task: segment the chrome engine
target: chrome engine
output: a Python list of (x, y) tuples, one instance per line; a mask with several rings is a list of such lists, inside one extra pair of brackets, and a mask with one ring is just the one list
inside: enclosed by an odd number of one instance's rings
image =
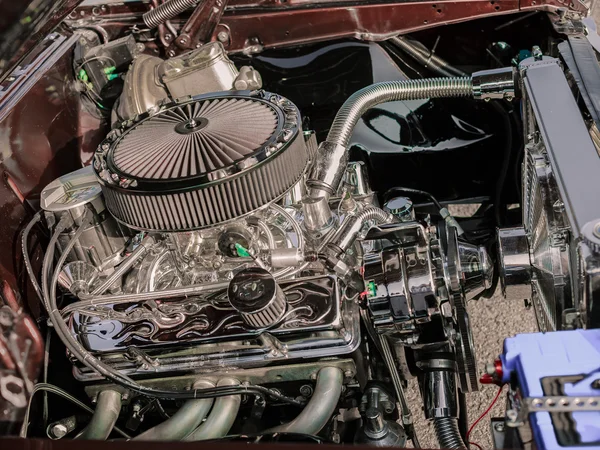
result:
[[(410, 196), (397, 195), (380, 208), (361, 163), (348, 161), (345, 140), (358, 116), (351, 108), (344, 122), (331, 127), (340, 134), (339, 141), (331, 137), (317, 148), (314, 134), (302, 130), (302, 117), (293, 103), (277, 94), (255, 91), (193, 92), (183, 97), (155, 97), (148, 112), (133, 115), (111, 131), (96, 153), (92, 166), (56, 180), (42, 194), (48, 223), (58, 223), (54, 234), (65, 250), (58, 283), (76, 299), (59, 310), (70, 330), (62, 336), (73, 357), (75, 378), (86, 383), (88, 394), (99, 401), (107, 390), (101, 379), (122, 380), (133, 389), (125, 396), (160, 389), (197, 389), (198, 378), (220, 386), (221, 380), (277, 386), (277, 395), (293, 403), (298, 393), (289, 382), (342, 377), (336, 388), (365, 385), (374, 371), (368, 346), (377, 346), (389, 371), (403, 426), (414, 441), (411, 414), (404, 399), (402, 380), (415, 376), (407, 366), (395, 362), (410, 353), (415, 360), (424, 384), (436, 383), (435, 390), (424, 389), (427, 418), (454, 431), (458, 412), (458, 393), (477, 390), (477, 371), (466, 301), (491, 286), (492, 267), (485, 249), (465, 241), (463, 231), (446, 208), (440, 207), (440, 220), (413, 212)], [(445, 95), (499, 98), (510, 93), (512, 70), (490, 75), (496, 89), (490, 90), (485, 77), (433, 85), (427, 89)], [(388, 415), (397, 407), (378, 389), (367, 402), (388, 400)], [(321, 412), (324, 419), (301, 431), (316, 433), (331, 417)], [(402, 431), (393, 434), (401, 446), (406, 439)], [(312, 394), (304, 387), (299, 396), (305, 400)], [(302, 414), (312, 414), (309, 405)], [(218, 76), (205, 71), (203, 77)], [(123, 96), (120, 108), (129, 100)]]

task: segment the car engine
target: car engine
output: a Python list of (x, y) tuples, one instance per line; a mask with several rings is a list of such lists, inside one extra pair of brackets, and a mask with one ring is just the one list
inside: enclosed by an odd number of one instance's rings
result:
[[(262, 42), (249, 36), (239, 50), (239, 36), (219, 22), (226, 5), (169, 0), (144, 4), (82, 7), (68, 15), (69, 45), (65, 62), (78, 103), (78, 139), (95, 143), (86, 163), (74, 170), (63, 168), (39, 189), (39, 209), (24, 228), (21, 239), (28, 288), (39, 298), (38, 326), (47, 331), (45, 350), (34, 356), (43, 362), (43, 382), (28, 384), (11, 371), (1, 387), (19, 407), (22, 438), (33, 430), (54, 440), (66, 438), (105, 440), (115, 436), (142, 441), (199, 441), (226, 439), (248, 442), (308, 442), (420, 448), (417, 428), (406, 394), (410, 382), (419, 387), (423, 417), (432, 425), (440, 448), (469, 449), (465, 395), (479, 390), (481, 384), (509, 384), (510, 412), (532, 403), (518, 396), (527, 390), (518, 358), (508, 350), (480, 376), (467, 302), (494, 295), (498, 284), (505, 298), (533, 307), (540, 331), (598, 328), (600, 210), (592, 180), (600, 171), (594, 97), (579, 85), (586, 77), (577, 62), (576, 42), (517, 51), (499, 40), (488, 47), (495, 63), (452, 65), (418, 42), (394, 33), (383, 42), (321, 43), (309, 50), (272, 48), (262, 57)], [(55, 393), (92, 415), (49, 411), (48, 393)], [(570, 11), (551, 18), (555, 33), (572, 33), (581, 18)], [(353, 52), (367, 52), (375, 70), (375, 61), (396, 75), (375, 75), (353, 62)], [(72, 392), (47, 383), (48, 372), (71, 373)], [(29, 242), (35, 231), (45, 244), (35, 261)], [(205, 28), (191, 27), (202, 13), (209, 38), (188, 42)], [(455, 213), (461, 202), (479, 206), (471, 218)], [(244, 7), (233, 7), (232, 20), (244, 21)], [(84, 109), (98, 124), (85, 132)], [(4, 322), (17, 323), (17, 309), (7, 310)], [(495, 160), (500, 166), (497, 180), (486, 172)], [(501, 426), (524, 427), (508, 414)], [(38, 389), (45, 393), (41, 407), (31, 400)], [(404, 76), (410, 73), (426, 69), (436, 77)], [(398, 51), (421, 65), (416, 70), (398, 55)], [(178, 17), (193, 7), (185, 24)], [(75, 397), (95, 403), (93, 411)], [(356, 81), (363, 69), (369, 82)]]
[[(155, 105), (149, 112), (134, 115), (112, 130), (98, 148), (92, 165), (57, 179), (42, 192), (42, 208), (55, 224), (53, 237), (64, 249), (52, 279), (79, 299), (57, 312), (69, 327), (67, 334), (74, 341), (75, 379), (88, 383), (88, 393), (101, 399), (108, 391), (123, 398), (121, 390), (107, 390), (97, 366), (149, 392), (175, 386), (183, 390), (200, 380), (218, 387), (223, 383), (258, 384), (262, 378), (301, 382), (317, 378), (314, 397), (323, 403), (314, 406), (320, 419), (281, 426), (288, 433), (316, 434), (328, 423), (342, 389), (369, 379), (361, 336), (366, 330), (381, 349), (385, 365), (394, 368), (394, 353), (413, 347), (426, 384), (436, 384), (436, 389), (426, 393), (427, 416), (441, 426), (457, 430), (458, 392), (477, 391), (477, 369), (465, 301), (491, 286), (493, 268), (486, 249), (459, 237), (465, 233), (445, 207), (440, 207), (440, 220), (416, 216), (409, 196), (395, 196), (379, 207), (362, 164), (348, 161), (344, 139), (357, 119), (364, 97), (423, 96), (423, 89), (444, 97), (472, 95), (489, 98), (514, 95), (512, 68), (500, 72), (475, 74), (473, 79), (440, 79), (423, 88), (406, 81), (388, 85), (384, 96), (367, 88), (338, 113), (339, 139), (334, 134), (317, 148), (314, 134), (302, 131), (302, 116), (294, 104), (282, 96), (262, 90), (189, 94), (182, 97), (145, 99)], [(228, 64), (222, 46), (214, 43), (187, 56), (191, 61), (209, 53), (220, 64)], [(404, 445), (407, 434), (381, 430), (363, 435), (364, 440), (397, 439), (396, 445)], [(265, 395), (298, 404), (297, 394), (285, 385), (277, 396)], [(210, 79), (214, 72), (204, 73), (203, 85), (229, 85), (231, 79)], [(230, 430), (225, 425), (193, 434), (215, 437)], [(221, 411), (215, 403), (213, 415), (235, 419), (236, 407)], [(489, 93), (479, 84), (492, 76), (500, 85)], [(316, 396), (324, 384), (338, 393), (330, 398)], [(402, 397), (403, 384), (396, 378), (392, 395)], [(374, 404), (390, 395), (374, 387)], [(198, 73), (188, 72), (186, 78), (198, 78)], [(313, 410), (307, 405), (301, 417)], [(119, 109), (128, 101), (122, 96)]]

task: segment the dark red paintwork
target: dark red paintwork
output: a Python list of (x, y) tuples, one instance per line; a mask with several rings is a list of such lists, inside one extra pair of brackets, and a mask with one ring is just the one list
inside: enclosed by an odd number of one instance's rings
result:
[[(38, 318), (41, 313), (41, 306), (26, 279), (22, 260), (20, 232), (31, 217), (31, 212), (38, 202), (40, 191), (56, 177), (80, 167), (90, 159), (105, 130), (101, 121), (93, 116), (84, 108), (81, 94), (75, 90), (72, 61), (75, 38), (61, 37), (42, 46), (22, 62), (24, 72), (4, 79), (0, 96), (0, 138), (2, 153), (0, 168), (0, 282), (1, 290), (0, 307), (7, 305), (10, 311), (5, 309), (4, 314), (11, 317), (0, 324), (0, 376), (14, 376), (23, 380), (23, 386), (29, 390), (37, 378), (43, 355), (43, 341), (37, 326), (27, 312)], [(24, 408), (7, 400), (0, 390), (0, 423), (18, 423), (22, 418)], [(33, 265), (39, 269), (39, 254), (33, 253)]]
[[(223, 42), (229, 52), (254, 51), (261, 49), (287, 46), (332, 39), (352, 37), (364, 40), (384, 40), (393, 35), (404, 34), (437, 26), (497, 15), (502, 15), (534, 10), (555, 11), (560, 8), (585, 13), (586, 7), (581, 3), (568, 0), (454, 0), (382, 3), (369, 1), (353, 2), (334, 0), (230, 0), (224, 13), (213, 34), (215, 41), (219, 32), (225, 31), (228, 37)], [(145, 10), (144, 4), (133, 2), (119, 5), (109, 5), (103, 10), (99, 7), (79, 7), (69, 18), (91, 19), (110, 29), (118, 26), (133, 25)], [(198, 41), (191, 39), (185, 43), (185, 48), (193, 48)], [(175, 21), (175, 25), (184, 25)]]

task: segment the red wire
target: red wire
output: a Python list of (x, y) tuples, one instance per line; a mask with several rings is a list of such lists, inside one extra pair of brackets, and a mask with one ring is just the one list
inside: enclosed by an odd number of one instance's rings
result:
[(477, 447), (479, 450), (483, 450), (481, 446), (478, 444), (474, 442), (469, 442), (469, 445), (473, 445)]
[[(466, 435), (466, 441), (468, 442), (470, 434), (476, 426), (491, 410), (497, 401), (501, 394), (504, 386), (501, 386), (498, 391), (495, 397), (489, 406), (479, 417), (470, 427)], [(481, 447), (477, 444), (473, 442), (469, 442), (469, 444), (474, 445), (480, 449), (481, 450)]]

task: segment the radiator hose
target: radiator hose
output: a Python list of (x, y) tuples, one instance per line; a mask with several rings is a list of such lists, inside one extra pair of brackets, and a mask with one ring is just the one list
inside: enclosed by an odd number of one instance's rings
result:
[(435, 78), (390, 81), (373, 84), (358, 91), (348, 98), (336, 115), (326, 140), (320, 144), (315, 161), (312, 165), (306, 184), (309, 190), (309, 196), (313, 198), (328, 197), (336, 192), (348, 161), (348, 153), (347, 148), (354, 129), (362, 115), (371, 108), (384, 102), (439, 98), (451, 98), (470, 97), (486, 100), (491, 99), (512, 98), (515, 94), (514, 68), (508, 68), (489, 70), (474, 73), (471, 77), (457, 77)]

